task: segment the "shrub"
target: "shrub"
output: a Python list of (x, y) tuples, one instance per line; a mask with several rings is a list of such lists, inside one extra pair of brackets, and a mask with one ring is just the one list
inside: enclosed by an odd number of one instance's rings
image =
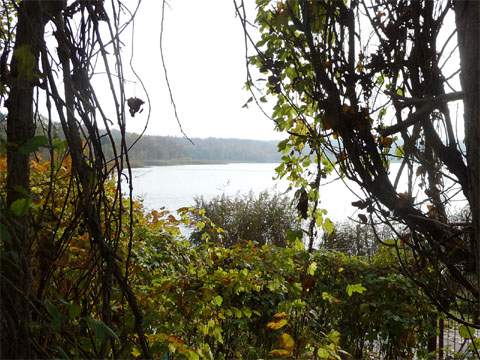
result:
[(144, 270), (138, 274), (145, 284), (138, 289), (146, 311), (148, 327), (155, 330), (151, 337), (154, 350), (179, 353), (188, 358), (202, 357), (220, 359), (276, 358), (282, 354), (288, 358), (305, 359), (340, 359), (342, 348), (352, 356), (346, 358), (368, 358), (374, 353), (388, 359), (411, 358), (414, 353), (425, 352), (431, 318), (436, 315), (427, 300), (408, 279), (399, 274), (394, 254), (383, 248), (368, 262), (359, 257), (349, 256), (338, 252), (321, 250), (310, 253), (305, 250), (300, 239), (289, 239), (285, 248), (267, 244), (262, 246), (246, 241), (226, 247), (215, 241), (214, 226), (206, 219), (198, 221), (198, 213), (194, 222), (202, 228), (212, 227), (205, 238), (197, 244), (172, 238), (159, 237), (152, 232), (138, 245), (142, 252)]
[[(205, 210), (205, 216), (211, 220), (214, 224), (224, 230), (223, 241), (224, 245), (231, 246), (245, 240), (251, 240), (260, 245), (269, 244), (280, 246), (285, 246), (286, 242), (287, 230), (300, 231), (300, 222), (291, 204), (291, 200), (286, 197), (276, 194), (270, 194), (266, 192), (262, 192), (257, 196), (250, 192), (249, 194), (233, 198), (223, 195), (208, 201), (203, 198), (195, 198), (195, 208), (201, 208)], [(203, 229), (192, 233), (191, 239), (197, 244), (203, 232)]]

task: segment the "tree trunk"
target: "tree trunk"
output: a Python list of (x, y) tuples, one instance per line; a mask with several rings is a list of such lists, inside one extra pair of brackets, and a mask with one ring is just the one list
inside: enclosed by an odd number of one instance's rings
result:
[[(479, 45), (480, 27), (480, 2), (477, 0), (457, 0), (455, 3), (455, 11), (461, 67), (460, 79), (464, 95), (464, 111), (465, 139), (467, 156), (469, 187), (468, 191), (469, 202), (472, 214), (473, 231), (472, 242), (472, 247), (476, 255), (476, 261), (475, 268), (477, 280), (477, 289), (480, 289), (480, 88), (480, 49)], [(480, 294), (479, 292), (478, 307), (480, 312)]]
[[(29, 154), (21, 151), (21, 146), (34, 136), (33, 93), (35, 83), (38, 79), (37, 63), (43, 39), (44, 27), (41, 9), (41, 2), (37, 0), (22, 1), (19, 8), (16, 38), (11, 66), (10, 91), (8, 100), (7, 135), (7, 209), (19, 199), (27, 199), (30, 191), (29, 180)], [(30, 241), (28, 208), (8, 217), (7, 226), (9, 236), (2, 239), (3, 248), (1, 292), (2, 330), (2, 337), (0, 353), (0, 358), (29, 358), (33, 357), (30, 339), (30, 324), (31, 320), (30, 291), (31, 284), (29, 264), (30, 256)]]

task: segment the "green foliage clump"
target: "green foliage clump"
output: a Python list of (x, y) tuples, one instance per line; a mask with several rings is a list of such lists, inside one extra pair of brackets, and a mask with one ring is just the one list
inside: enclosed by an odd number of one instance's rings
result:
[[(354, 358), (365, 358), (374, 353), (391, 358), (408, 358), (415, 353), (425, 352), (432, 316), (436, 316), (428, 301), (409, 280), (399, 274), (394, 255), (383, 249), (370, 262), (333, 251), (306, 252), (300, 239), (290, 232), (284, 248), (269, 244), (260, 245), (250, 241), (240, 242), (227, 247), (220, 242), (222, 231), (205, 218), (199, 221), (202, 211), (191, 209), (194, 213), (193, 224), (202, 229), (210, 228), (197, 244), (173, 237), (158, 236), (153, 232), (148, 232), (136, 251), (143, 264), (139, 274), (142, 284), (137, 288), (146, 310), (149, 328), (155, 329), (150, 337), (154, 349), (192, 358), (237, 359), (270, 358), (283, 357), (301, 359), (338, 359), (347, 352)], [(183, 209), (182, 221), (189, 224), (188, 209)]]
[[(207, 217), (204, 209), (180, 209), (178, 218), (165, 211), (144, 212), (140, 202), (134, 202), (134, 231), (131, 253), (125, 225), (117, 230), (120, 234), (116, 249), (116, 260), (128, 270), (130, 284), (144, 315), (143, 325), (154, 358), (195, 359), (272, 359), (281, 358), (314, 359), (366, 358), (374, 352), (390, 359), (408, 358), (415, 352), (424, 352), (432, 317), (436, 316), (425, 297), (398, 271), (394, 255), (383, 249), (371, 257), (371, 261), (333, 251), (306, 251), (301, 239), (303, 233), (287, 229), (280, 247), (271, 242), (248, 241), (247, 235), (240, 241), (226, 243), (227, 231), (218, 227)], [(135, 322), (128, 305), (118, 288), (112, 288), (108, 313), (97, 293), (106, 280), (99, 270), (105, 266), (91, 251), (91, 238), (81, 222), (62, 224), (57, 233), (45, 219), (34, 241), (34, 255), (31, 260), (39, 272), (33, 274), (32, 286), (36, 294), (39, 314), (33, 323), (32, 335), (38, 342), (40, 351), (50, 357), (75, 358), (97, 358), (102, 357), (136, 358), (141, 356), (135, 331)], [(47, 203), (41, 198), (30, 206), (33, 219), (45, 208), (54, 215), (62, 212), (74, 214), (74, 203), (64, 202), (71, 161), (67, 158), (58, 163), (60, 175), (54, 184), (58, 197)], [(42, 180), (49, 172), (50, 162), (34, 162), (32, 166), (32, 193), (40, 195), (49, 183)], [(188, 241), (181, 233), (180, 226), (191, 226), (201, 233), (196, 242)], [(112, 181), (107, 189), (113, 195), (116, 186)], [(104, 223), (115, 231), (117, 223)], [(4, 168), (5, 162), (0, 160), (0, 168)], [(258, 216), (257, 212), (249, 212), (250, 216)], [(267, 231), (260, 227), (254, 231)]]
[[(280, 246), (285, 246), (287, 234), (288, 230), (300, 231), (301, 224), (291, 205), (291, 200), (287, 197), (276, 194), (271, 195), (267, 192), (263, 192), (256, 196), (252, 193), (246, 195), (233, 198), (223, 195), (208, 201), (203, 198), (197, 198), (195, 201), (195, 207), (199, 209), (204, 209), (205, 216), (209, 218), (216, 225), (223, 229), (223, 245), (230, 246), (236, 244), (244, 240), (251, 240), (260, 245), (269, 244)], [(190, 236), (196, 243), (204, 231), (196, 231)]]

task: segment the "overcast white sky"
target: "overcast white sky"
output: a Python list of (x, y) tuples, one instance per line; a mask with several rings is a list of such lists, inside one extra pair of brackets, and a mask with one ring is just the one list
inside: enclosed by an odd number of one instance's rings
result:
[[(245, 68), (243, 34), (240, 22), (235, 16), (233, 0), (170, 0), (165, 12), (164, 37), (164, 54), (181, 122), (186, 133), (191, 137), (229, 137), (270, 140), (282, 138), (282, 134), (275, 132), (273, 123), (267, 118), (253, 105), (246, 109), (241, 107), (250, 96), (243, 88), (246, 77)], [(143, 0), (135, 22), (134, 66), (147, 87), (152, 103), (152, 112), (147, 134), (181, 136), (170, 101), (161, 64), (159, 43), (162, 0)], [(127, 131), (137, 132), (142, 131), (147, 115), (146, 108), (143, 113), (129, 119)], [(144, 98), (140, 84), (129, 83), (127, 87), (127, 97), (134, 96)], [(130, 49), (126, 48), (125, 66), (130, 55)], [(249, 1), (254, 11), (254, 0)], [(130, 42), (130, 38), (126, 36), (124, 40)]]

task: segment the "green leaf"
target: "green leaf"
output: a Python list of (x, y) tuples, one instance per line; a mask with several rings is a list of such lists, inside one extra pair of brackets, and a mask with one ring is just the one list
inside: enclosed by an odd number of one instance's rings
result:
[(131, 352), (131, 355), (135, 357), (135, 358), (140, 357), (141, 353), (139, 349), (135, 346), (134, 346)]
[(474, 337), (475, 331), (472, 327), (469, 327), (465, 325), (461, 325), (459, 328), (459, 332), (460, 336), (466, 339), (471, 339), (473, 335)]
[(287, 230), (287, 234), (286, 236), (287, 240), (292, 242), (297, 240), (301, 240), (303, 236), (303, 234), (302, 230), (292, 231), (294, 230), (289, 229)]
[(289, 139), (285, 139), (285, 140), (280, 141), (277, 146), (279, 151), (281, 151), (285, 150), (289, 141)]
[(404, 155), (404, 151), (403, 146), (398, 146), (395, 151), (395, 155), (398, 157), (403, 157)]
[(0, 223), (0, 239), (1, 239), (5, 242), (9, 242), (11, 238), (10, 233), (8, 230), (8, 228), (4, 225)]
[(333, 233), (334, 229), (335, 229), (334, 224), (329, 218), (326, 218), (322, 226), (323, 229), (327, 235), (329, 235)]
[(307, 273), (308, 275), (312, 275), (312, 276), (314, 275), (316, 270), (317, 270), (317, 264), (315, 261), (313, 262), (308, 266)]
[(252, 312), (249, 308), (245, 307), (242, 310), (243, 314), (248, 318), (251, 318), (252, 314)]
[(199, 231), (203, 230), (205, 226), (205, 222), (199, 221), (196, 224), (196, 226)]
[(80, 305), (74, 304), (73, 303), (68, 305), (68, 315), (69, 319), (73, 319), (80, 315), (81, 311)]
[(70, 358), (66, 352), (60, 347), (56, 347), (56, 348), (60, 355), (61, 356), (60, 359), (70, 359)]
[(14, 52), (14, 56), (17, 62), (19, 77), (29, 81), (34, 79), (35, 73), (36, 61), (31, 45), (25, 44), (19, 46)]
[(20, 217), (21, 216), (25, 215), (30, 206), (31, 200), (26, 198), (22, 198), (15, 200), (10, 206), (10, 210), (14, 216)]
[(380, 121), (384, 116), (385, 116), (387, 111), (386, 107), (384, 107), (380, 109), (378, 117)]
[(113, 330), (109, 327), (103, 322), (92, 318), (90, 317), (86, 317), (85, 320), (90, 329), (92, 329), (97, 337), (102, 341), (109, 337), (113, 338), (118, 340), (118, 337)]
[(337, 331), (335, 330), (333, 330), (329, 332), (327, 336), (329, 340), (333, 343), (337, 345), (340, 343), (341, 334)]
[(354, 293), (358, 293), (361, 294), (367, 290), (362, 284), (358, 283), (356, 284), (348, 284), (346, 288), (346, 291), (349, 297), (351, 297)]
[(234, 313), (236, 318), (242, 318), (243, 316), (243, 314), (241, 310), (237, 308), (233, 307), (235, 308), (232, 308), (232, 309)]
[(67, 145), (67, 143), (66, 141), (59, 138), (56, 138), (52, 140), (52, 147), (57, 150), (61, 151), (65, 149)]
[(223, 298), (219, 295), (215, 296), (212, 300), (212, 303), (218, 306), (221, 306), (223, 302)]
[(375, 83), (380, 86), (383, 85), (384, 81), (384, 77), (383, 74), (380, 74), (376, 79)]
[(21, 146), (20, 147), (18, 151), (22, 154), (24, 155), (28, 155), (33, 152), (38, 150), (40, 147), (48, 145), (48, 138), (42, 135), (38, 136), (35, 136), (29, 139)]
[(61, 328), (62, 320), (62, 315), (56, 306), (49, 302), (46, 302), (45, 306), (51, 318), (51, 324), (53, 328), (56, 332), (59, 332)]
[(317, 351), (317, 354), (320, 359), (329, 359), (330, 357), (330, 352), (327, 350), (323, 348), (319, 348)]

